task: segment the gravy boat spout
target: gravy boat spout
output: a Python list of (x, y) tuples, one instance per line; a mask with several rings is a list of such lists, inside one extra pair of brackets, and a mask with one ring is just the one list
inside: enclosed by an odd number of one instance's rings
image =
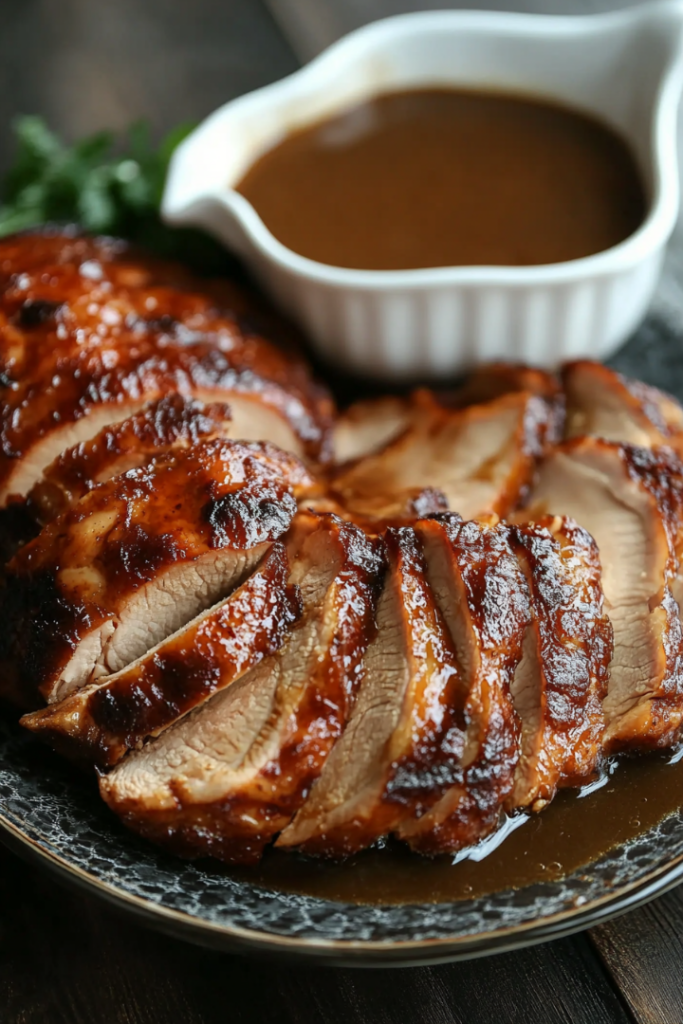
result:
[[(609, 357), (641, 321), (653, 296), (668, 239), (678, 216), (677, 110), (683, 81), (683, 0), (665, 0), (634, 9), (581, 18), (459, 11), (416, 13), (376, 22), (344, 38), (299, 72), (221, 107), (190, 135), (173, 156), (161, 210), (168, 223), (204, 228), (240, 255), (278, 304), (301, 324), (322, 356), (354, 372), (387, 379), (440, 378), (491, 360), (517, 360), (552, 368), (564, 359)], [(598, 117), (626, 137), (637, 159), (648, 197), (647, 213), (640, 227), (623, 242), (597, 254), (561, 263), (532, 266), (464, 266), (392, 271), (362, 271), (326, 265), (298, 255), (275, 239), (250, 203), (233, 188), (258, 157), (292, 131), (324, 119), (379, 93), (425, 87), (493, 88), (553, 99)]]

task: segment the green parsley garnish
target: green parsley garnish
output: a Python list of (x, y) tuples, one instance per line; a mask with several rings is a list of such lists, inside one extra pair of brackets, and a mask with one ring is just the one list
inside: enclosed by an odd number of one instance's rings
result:
[(17, 149), (14, 163), (4, 181), (0, 195), (0, 236), (21, 231), (49, 222), (78, 224), (87, 232), (124, 237), (161, 256), (181, 260), (203, 273), (234, 273), (235, 263), (222, 247), (203, 232), (168, 227), (160, 220), (159, 209), (170, 158), (175, 148), (194, 126), (180, 125), (157, 145), (153, 145), (147, 123), (134, 123), (122, 139), (108, 131), (99, 132), (70, 146), (65, 145), (37, 116), (23, 116), (15, 122)]

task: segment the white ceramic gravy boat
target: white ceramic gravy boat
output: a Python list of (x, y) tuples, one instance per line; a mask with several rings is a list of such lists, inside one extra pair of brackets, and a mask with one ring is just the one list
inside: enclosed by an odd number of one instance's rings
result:
[[(679, 207), (676, 131), (678, 102), (683, 81), (683, 0), (667, 0), (625, 11), (583, 18), (454, 11), (411, 14), (377, 22), (346, 37), (302, 70), (277, 83), (233, 101), (216, 111), (189, 136), (173, 157), (163, 201), (163, 213), (168, 222), (205, 228), (244, 258), (272, 297), (303, 326), (324, 357), (356, 372), (390, 379), (439, 378), (494, 359), (519, 360), (550, 368), (566, 358), (609, 356), (637, 325), (650, 303)], [(629, 138), (649, 193), (649, 213), (640, 228), (624, 242), (596, 255), (557, 264), (527, 267), (476, 266), (394, 271), (361, 271), (325, 265), (298, 255), (274, 238), (252, 206), (232, 188), (256, 158), (292, 130), (322, 119), (377, 93), (425, 86), (459, 86), (506, 89), (554, 98), (602, 117)]]

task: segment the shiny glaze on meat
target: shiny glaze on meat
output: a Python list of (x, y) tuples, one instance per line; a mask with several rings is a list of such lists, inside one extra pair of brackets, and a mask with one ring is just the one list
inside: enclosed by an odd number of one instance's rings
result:
[(388, 529), (384, 535), (388, 561), (387, 576), (377, 612), (377, 636), (365, 656), (365, 674), (349, 724), (331, 755), (306, 804), (279, 840), (277, 845), (294, 845), (305, 852), (328, 856), (342, 856), (358, 851), (398, 827), (402, 821), (421, 814), (451, 785), (462, 778), (460, 761), (465, 737), (464, 729), (462, 681), (453, 644), (429, 586), (419, 541), (413, 528)]
[(607, 727), (603, 744), (610, 750), (668, 747), (677, 741), (683, 721), (683, 636), (678, 607), (671, 590), (679, 564), (676, 553), (681, 505), (681, 464), (670, 448), (648, 449), (584, 436), (562, 443), (543, 465), (528, 508), (519, 515), (536, 520), (544, 514), (569, 514), (591, 532), (599, 548), (606, 608), (614, 629), (614, 655), (610, 667), (610, 679), (603, 707)]
[(44, 525), (64, 512), (97, 484), (144, 464), (172, 449), (187, 448), (202, 440), (225, 436), (229, 432), (230, 414), (229, 406), (224, 403), (206, 404), (174, 393), (144, 407), (140, 412), (121, 422), (107, 426), (92, 438), (63, 452), (45, 469), (42, 479), (32, 488), (27, 500), (28, 512)]
[[(214, 698), (137, 754), (129, 755), (112, 773), (101, 780), (102, 795), (128, 826), (186, 856), (213, 855), (230, 862), (248, 863), (259, 859), (265, 844), (284, 828), (307, 796), (347, 718), (362, 674), (363, 655), (372, 632), (377, 580), (383, 561), (373, 545), (353, 526), (331, 517), (304, 517), (298, 521), (290, 545), (291, 579), (300, 587), (303, 616), (281, 649), (228, 691)], [(231, 739), (231, 728), (242, 735)]]
[[(630, 379), (600, 364), (585, 360), (566, 364), (561, 377), (567, 394), (568, 410), (566, 433), (568, 438), (585, 435), (597, 436), (614, 442), (641, 446), (647, 448), (670, 447), (680, 458), (683, 454), (683, 408), (673, 397), (658, 389), (639, 381)], [(679, 567), (671, 585), (672, 594), (680, 609), (683, 604), (683, 514), (681, 514), (675, 546)], [(683, 496), (683, 465), (677, 468), (672, 458), (670, 467), (665, 465), (665, 471), (671, 478), (672, 483)]]
[(509, 691), (522, 657), (523, 643), (530, 620), (529, 594), (524, 577), (510, 546), (509, 529), (503, 524), (459, 521), (455, 515), (447, 514), (417, 523), (416, 527), (426, 553), (429, 577), (457, 648), (466, 688), (463, 716), (468, 728), (462, 759), (462, 780), (450, 787), (427, 813), (415, 820), (406, 820), (397, 833), (417, 851), (430, 854), (453, 852), (478, 840), (497, 827), (503, 803), (512, 789), (519, 756), (520, 725)]
[(531, 642), (529, 671), (523, 692), (512, 691), (522, 724), (521, 755), (513, 790), (507, 801), (508, 808), (528, 807), (538, 810), (551, 801), (559, 785), (581, 785), (593, 776), (601, 761), (604, 726), (601, 704), (607, 690), (608, 669), (613, 649), (612, 627), (604, 610), (597, 545), (587, 532), (572, 521), (560, 517), (510, 530), (511, 543), (525, 573), (532, 601), (533, 619), (528, 635)]
[(138, 661), (100, 683), (85, 687), (58, 703), (23, 717), (21, 724), (36, 733), (65, 755), (106, 767), (113, 765), (149, 736), (153, 736), (227, 686), (281, 647), (292, 624), (301, 616), (298, 588), (288, 586), (289, 565), (283, 544), (277, 541), (266, 555), (262, 564), (229, 598), (159, 644)]
[(52, 433), (91, 415), (99, 418), (98, 427), (122, 418), (145, 402), (176, 392), (216, 401), (235, 393), (265, 404), (281, 417), (302, 451), (314, 458), (325, 457), (332, 406), (324, 391), (312, 382), (304, 363), (264, 339), (258, 330), (273, 327), (236, 288), (202, 283), (174, 266), (138, 256), (122, 242), (46, 232), (0, 240), (0, 378), (3, 402), (0, 412), (0, 497), (4, 499), (31, 479), (18, 464), (27, 458), (39, 461)]
[[(297, 509), (293, 494), (302, 494), (313, 484), (304, 466), (294, 457), (266, 444), (242, 444), (226, 440), (199, 442), (191, 449), (170, 454), (150, 465), (116, 477), (86, 494), (75, 506), (49, 524), (36, 539), (24, 547), (9, 564), (4, 606), (9, 625), (5, 633), (7, 681), (17, 680), (13, 688), (31, 703), (39, 689), (48, 700), (65, 694), (64, 668), (69, 665), (79, 642), (106, 626), (114, 637), (123, 610), (132, 600), (144, 598), (144, 587), (159, 580), (175, 566), (188, 566), (191, 573), (202, 558), (214, 558), (221, 551), (257, 551), (258, 546), (276, 540), (288, 527)], [(67, 690), (88, 681), (79, 677), (68, 682)], [(202, 610), (200, 606), (188, 614), (188, 618)], [(226, 594), (217, 592), (210, 603)]]

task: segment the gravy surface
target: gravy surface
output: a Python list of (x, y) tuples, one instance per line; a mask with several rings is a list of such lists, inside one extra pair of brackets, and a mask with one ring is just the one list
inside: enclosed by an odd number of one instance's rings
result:
[(355, 269), (390, 270), (459, 265), (533, 265), (567, 261), (607, 249), (631, 235), (645, 218), (646, 198), (635, 160), (626, 142), (607, 126), (579, 112), (541, 99), (491, 92), (429, 89), (384, 94), (320, 123), (291, 134), (255, 162), (235, 188), (250, 201), (274, 236), (293, 251), (323, 263)]
[(348, 902), (375, 904), (447, 902), (473, 898), (509, 888), (518, 888), (538, 882), (556, 880), (597, 859), (613, 848), (637, 836), (683, 806), (683, 758), (672, 765), (672, 752), (621, 759), (603, 787), (592, 791), (563, 790), (541, 814), (524, 817), (521, 824), (481, 861), (469, 859), (454, 864), (452, 857), (424, 858), (398, 844), (363, 852), (340, 864), (269, 850), (258, 868), (230, 869), (230, 874), (277, 889)]

